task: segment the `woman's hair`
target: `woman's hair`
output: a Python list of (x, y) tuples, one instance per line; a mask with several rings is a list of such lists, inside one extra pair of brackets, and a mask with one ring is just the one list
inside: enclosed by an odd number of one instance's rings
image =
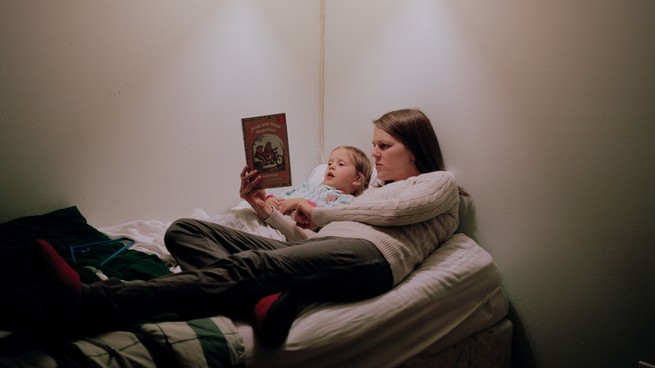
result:
[(365, 152), (353, 146), (343, 145), (334, 148), (333, 151), (339, 149), (343, 149), (348, 151), (349, 156), (354, 163), (356, 172), (360, 179), (360, 185), (353, 191), (352, 195), (357, 196), (361, 194), (368, 188), (369, 184), (372, 174), (372, 165), (370, 160), (367, 156)]
[[(439, 143), (436, 134), (430, 121), (424, 113), (417, 109), (403, 109), (389, 112), (373, 122), (375, 126), (402, 142), (413, 155), (415, 159), (413, 163), (420, 173), (425, 173), (445, 170), (445, 166)], [(466, 192), (460, 188), (460, 195), (469, 196)]]
[(445, 168), (440, 148), (437, 137), (430, 121), (424, 113), (416, 109), (405, 109), (388, 112), (374, 122), (375, 126), (401, 141), (414, 156), (415, 160), (414, 164), (420, 173), (425, 173), (435, 171), (443, 171)]

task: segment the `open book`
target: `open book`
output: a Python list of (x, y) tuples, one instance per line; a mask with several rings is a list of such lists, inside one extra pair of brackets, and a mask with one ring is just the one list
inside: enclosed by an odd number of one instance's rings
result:
[(286, 117), (285, 113), (279, 113), (270, 115), (242, 118), (243, 136), (244, 146), (246, 158), (246, 162), (250, 170), (256, 170), (262, 175), (261, 188), (283, 187), (291, 185), (291, 170), (289, 158), (288, 138), (287, 131)]

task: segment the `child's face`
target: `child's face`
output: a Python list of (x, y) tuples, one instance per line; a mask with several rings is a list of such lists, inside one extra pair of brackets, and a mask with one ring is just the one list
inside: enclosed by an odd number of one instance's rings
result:
[(352, 160), (349, 153), (346, 149), (336, 149), (329, 155), (328, 166), (324, 175), (324, 179), (323, 184), (330, 186), (343, 191), (347, 194), (352, 194), (357, 187), (361, 184), (361, 180), (357, 174), (355, 164)]

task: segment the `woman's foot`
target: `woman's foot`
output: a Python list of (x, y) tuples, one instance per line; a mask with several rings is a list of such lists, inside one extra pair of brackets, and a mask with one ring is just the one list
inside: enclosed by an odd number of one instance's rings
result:
[(269, 295), (259, 300), (254, 307), (254, 327), (256, 333), (263, 344), (273, 347), (281, 345), (286, 339), (292, 324), (298, 314), (299, 304), (299, 300), (291, 292), (283, 292)]

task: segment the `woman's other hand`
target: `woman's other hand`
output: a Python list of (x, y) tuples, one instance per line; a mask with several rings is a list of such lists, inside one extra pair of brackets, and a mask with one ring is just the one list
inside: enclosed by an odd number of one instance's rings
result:
[(306, 201), (300, 201), (297, 205), (295, 210), (292, 215), (296, 225), (304, 229), (308, 229), (312, 230), (317, 228), (316, 224), (312, 222), (312, 211), (314, 207)]
[(272, 208), (266, 204), (266, 192), (262, 189), (258, 189), (258, 186), (262, 179), (256, 170), (248, 172), (248, 168), (246, 165), (241, 172), (240, 177), (240, 197), (244, 200), (248, 202), (261, 218), (266, 219), (272, 214)]

